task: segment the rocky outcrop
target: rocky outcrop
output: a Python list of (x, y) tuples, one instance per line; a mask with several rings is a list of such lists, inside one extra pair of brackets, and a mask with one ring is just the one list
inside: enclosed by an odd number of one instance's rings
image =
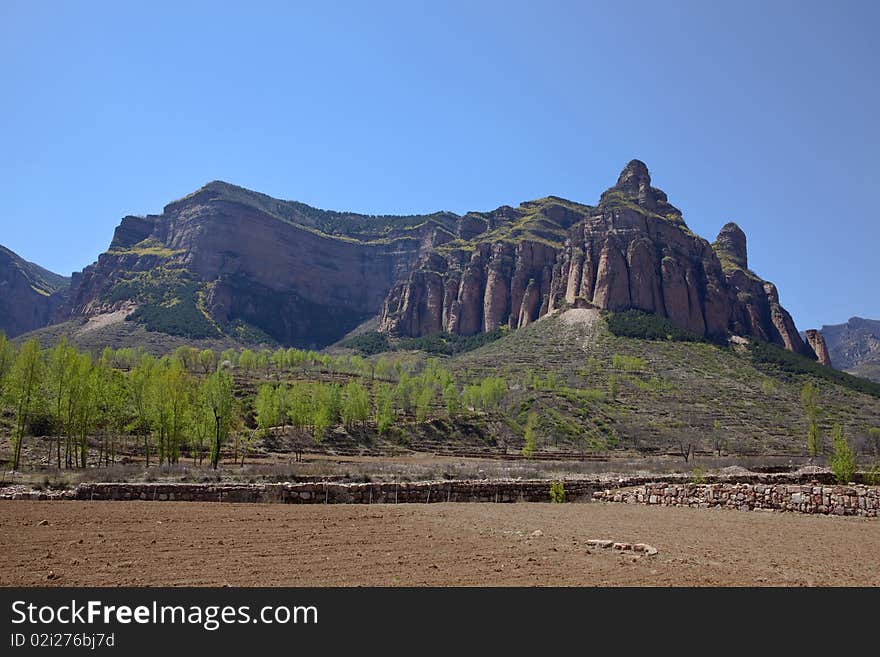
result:
[(436, 286), (444, 293), (440, 323), (445, 331), (469, 334), (505, 324), (516, 329), (566, 304), (584, 303), (614, 311), (632, 308), (659, 314), (697, 335), (720, 339), (731, 333), (755, 337), (814, 358), (813, 350), (802, 341), (788, 312), (780, 305), (776, 287), (749, 271), (745, 235), (735, 223), (725, 224), (713, 245), (692, 233), (664, 192), (652, 186), (648, 168), (635, 159), (622, 170), (616, 185), (603, 194), (597, 207), (582, 205), (552, 197), (479, 215), (488, 228), (466, 231), (474, 237), (468, 242), (459, 228), (460, 239), (436, 249), (431, 259), (424, 259), (409, 277), (390, 292), (383, 306), (379, 329), (402, 335), (424, 335), (411, 318), (419, 312), (409, 299), (422, 297), (423, 271), (429, 261), (441, 280)]
[(725, 225), (718, 234), (716, 241), (713, 245), (713, 249), (721, 260), (729, 263), (732, 268), (744, 270), (748, 270), (747, 257), (747, 247), (745, 234), (737, 224), (730, 222)]
[(832, 368), (832, 361), (823, 336), (817, 329), (809, 329), (805, 332), (807, 343), (813, 350), (816, 355), (818, 362)]
[(0, 246), (0, 330), (9, 338), (48, 325), (56, 310), (64, 301), (69, 279), (53, 273), (23, 259), (7, 248)]

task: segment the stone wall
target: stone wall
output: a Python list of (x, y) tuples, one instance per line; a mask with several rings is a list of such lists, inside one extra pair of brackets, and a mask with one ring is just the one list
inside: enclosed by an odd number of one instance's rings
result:
[(634, 487), (602, 490), (594, 492), (593, 499), (611, 502), (668, 506), (683, 506), (703, 508), (727, 508), (743, 510), (763, 509), (814, 514), (853, 515), (869, 517), (880, 517), (880, 487), (859, 485), (835, 486), (820, 485), (752, 484), (684, 484), (654, 483)]
[[(403, 483), (336, 483), (330, 482), (261, 484), (131, 483), (82, 483), (72, 490), (55, 494), (38, 491), (19, 490), (3, 496), (15, 499), (135, 500), (152, 501), (190, 501), (248, 503), (293, 503), (297, 504), (348, 503), (362, 504), (379, 503), (494, 502), (500, 503), (523, 502), (550, 502), (550, 480), (511, 480), (477, 481), (457, 480)], [(564, 481), (567, 502), (588, 501), (599, 487), (596, 482), (580, 480)]]

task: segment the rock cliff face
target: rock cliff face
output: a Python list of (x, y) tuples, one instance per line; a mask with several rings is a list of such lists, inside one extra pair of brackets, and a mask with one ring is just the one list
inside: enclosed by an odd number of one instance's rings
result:
[(815, 358), (812, 348), (801, 339), (788, 312), (780, 305), (775, 285), (761, 279), (748, 269), (745, 234), (735, 223), (724, 225), (714, 245), (692, 233), (664, 192), (651, 186), (648, 168), (635, 159), (625, 167), (615, 186), (606, 191), (595, 208), (552, 197), (524, 204), (517, 208), (503, 207), (491, 213), (467, 215), (458, 222), (457, 238), (423, 254), (413, 274), (392, 289), (383, 303), (380, 330), (401, 335), (418, 336), (441, 330), (468, 335), (503, 325), (516, 329), (566, 304), (588, 304), (608, 310), (637, 309), (667, 317), (676, 324), (698, 335), (720, 338), (730, 333), (755, 337)]
[(832, 368), (832, 361), (823, 336), (817, 329), (808, 329), (805, 333), (807, 343), (813, 350), (817, 357), (819, 363)]
[(318, 347), (335, 341), (367, 317), (377, 314), (390, 287), (410, 273), (421, 252), (452, 238), (458, 217), (444, 213), (410, 217), (375, 217), (319, 211), (295, 202), (284, 202), (217, 181), (180, 200), (167, 205), (161, 215), (124, 218), (116, 230), (109, 249), (81, 273), (74, 274), (69, 302), (56, 313), (56, 320), (111, 311), (124, 307), (140, 306), (133, 318), (155, 324), (155, 329), (171, 332), (194, 332), (198, 338), (224, 333), (243, 325), (284, 344)]
[(57, 307), (63, 303), (65, 292), (70, 280), (24, 260), (10, 250), (0, 246), (0, 329), (10, 338), (48, 324)]

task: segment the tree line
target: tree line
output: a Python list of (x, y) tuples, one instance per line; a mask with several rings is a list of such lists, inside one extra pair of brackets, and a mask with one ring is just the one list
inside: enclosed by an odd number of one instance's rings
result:
[[(435, 358), (429, 359), (417, 373), (414, 365), (382, 358), (369, 361), (360, 356), (337, 356), (299, 349), (222, 351), (181, 347), (168, 356), (158, 358), (138, 350), (105, 348), (99, 355), (79, 351), (63, 337), (53, 348), (43, 350), (34, 338), (17, 348), (0, 333), (0, 401), (11, 417), (12, 470), (19, 469), (26, 436), (47, 436), (45, 463), (62, 469), (115, 464), (123, 440), (134, 440), (146, 463), (175, 464), (187, 453), (196, 465), (206, 460), (216, 469), (228, 439), (234, 434), (233, 459), (246, 455), (255, 434), (244, 425), (251, 410), (260, 436), (268, 436), (270, 427), (291, 427), (319, 443), (331, 428), (342, 423), (349, 432), (373, 422), (380, 434), (386, 434), (403, 415), (422, 421), (441, 411), (451, 416), (470, 411), (498, 409), (508, 387), (504, 380), (493, 376), (460, 387)], [(232, 371), (265, 375), (314, 371), (353, 375), (345, 384), (314, 380), (261, 384), (252, 400), (237, 397)]]

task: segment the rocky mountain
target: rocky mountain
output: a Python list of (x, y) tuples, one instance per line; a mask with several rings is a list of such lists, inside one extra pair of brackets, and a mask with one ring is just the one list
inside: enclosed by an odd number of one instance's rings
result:
[[(283, 201), (217, 180), (166, 206), (161, 214), (123, 217), (106, 252), (71, 279), (69, 290), (52, 303), (15, 300), (33, 316), (15, 332), (55, 322), (71, 322), (83, 331), (99, 328), (103, 338), (119, 346), (136, 333), (131, 326), (184, 339), (268, 343), (318, 348), (333, 343), (369, 318), (377, 317), (380, 332), (415, 337), (444, 331), (467, 336), (501, 327), (520, 328), (561, 307), (594, 307), (612, 310), (637, 309), (662, 316), (696, 335), (721, 339), (730, 333), (757, 338), (816, 359), (816, 342), (805, 343), (779, 301), (776, 287), (749, 270), (745, 235), (735, 223), (726, 224), (713, 244), (692, 233), (664, 192), (652, 186), (648, 168), (633, 159), (594, 207), (554, 197), (459, 216), (447, 212), (407, 216), (377, 216), (319, 210), (295, 201)], [(114, 338), (112, 325), (126, 323)], [(32, 285), (50, 295), (53, 289)]]
[(12, 337), (46, 325), (50, 321), (58, 306), (62, 304), (70, 280), (23, 259), (7, 248), (0, 246), (0, 328), (7, 336)]
[(653, 186), (646, 164), (634, 159), (622, 171), (615, 186), (604, 192), (595, 208), (554, 197), (524, 203), (517, 208), (505, 206), (489, 213), (469, 213), (455, 225), (458, 238), (424, 252), (415, 270), (390, 292), (383, 306), (379, 329), (405, 336), (418, 336), (440, 331), (468, 335), (500, 326), (521, 327), (554, 310), (566, 306), (588, 306), (615, 311), (632, 308), (658, 314), (697, 335), (720, 339), (728, 334), (752, 336), (816, 359), (813, 348), (802, 340), (788, 312), (780, 305), (776, 287), (748, 269), (745, 233), (733, 222), (724, 226), (713, 244), (692, 233), (665, 193)]
[(843, 324), (822, 326), (820, 333), (828, 347), (830, 357), (836, 368), (880, 382), (880, 321), (854, 317)]
[(412, 216), (375, 216), (321, 211), (297, 202), (282, 201), (222, 182), (214, 182), (165, 207), (161, 215), (123, 217), (108, 248), (94, 264), (73, 275), (69, 300), (56, 314), (55, 321), (130, 311), (127, 318), (153, 330), (196, 339), (210, 339), (231, 336), (245, 342), (265, 341), (317, 348), (336, 340), (365, 319), (378, 313), (389, 287), (409, 273), (423, 251), (454, 238), (455, 215), (446, 213)]

